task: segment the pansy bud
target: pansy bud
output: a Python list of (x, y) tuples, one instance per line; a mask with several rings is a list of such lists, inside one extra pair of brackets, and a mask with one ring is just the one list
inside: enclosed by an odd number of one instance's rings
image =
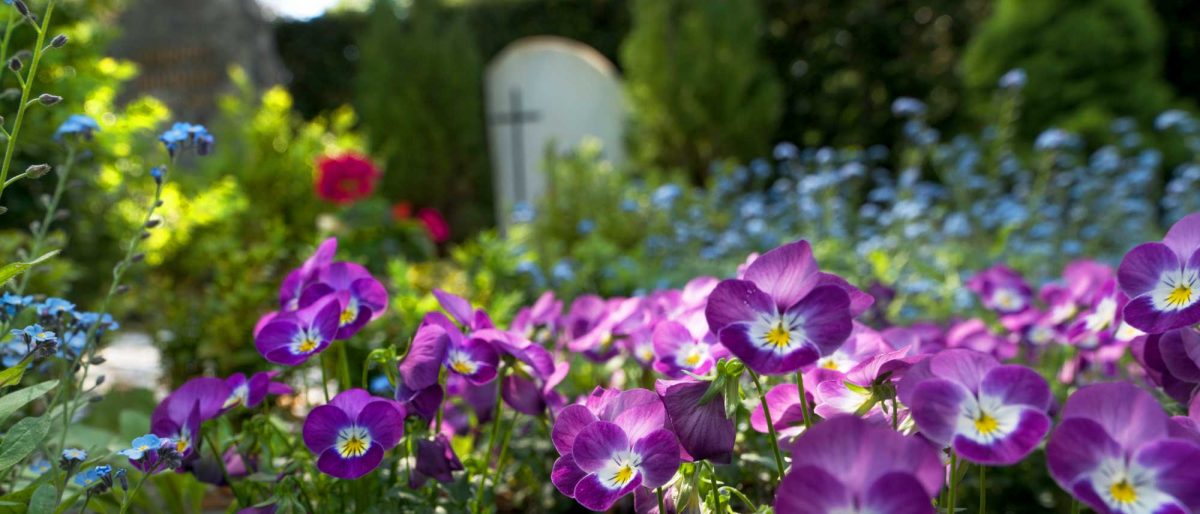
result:
[(29, 166), (25, 172), (29, 178), (39, 178), (43, 176), (48, 173), (52, 168), (47, 164), (42, 163)]
[(66, 45), (68, 41), (68, 37), (64, 34), (59, 34), (52, 39), (50, 45), (54, 48), (60, 48)]
[(39, 96), (37, 100), (43, 105), (50, 106), (58, 103), (62, 101), (62, 97), (60, 96), (44, 93)]

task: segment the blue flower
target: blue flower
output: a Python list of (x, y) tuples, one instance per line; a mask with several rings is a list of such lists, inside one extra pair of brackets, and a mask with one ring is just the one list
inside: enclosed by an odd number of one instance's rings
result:
[(101, 477), (97, 472), (95, 468), (94, 468), (75, 475), (74, 479), (74, 483), (85, 488), (90, 487), (101, 481)]
[(596, 226), (596, 221), (589, 219), (584, 219), (579, 221), (576, 228), (577, 232), (581, 235), (585, 235), (589, 234), (595, 230)]
[(79, 136), (85, 139), (89, 140), (93, 137), (93, 133), (100, 130), (99, 126), (95, 120), (85, 115), (75, 114), (72, 115), (58, 127), (53, 136), (56, 141), (61, 141), (66, 136)]
[(65, 313), (70, 313), (74, 311), (75, 305), (64, 299), (54, 297), (45, 299), (38, 307), (38, 312), (40, 316), (56, 316)]
[(1011, 70), (1010, 70), (1000, 77), (997, 85), (1002, 89), (1011, 90), (1020, 89), (1024, 87), (1027, 81), (1027, 73), (1022, 69), (1016, 68)]
[(72, 460), (81, 462), (87, 459), (87, 452), (81, 449), (75, 448), (67, 448), (62, 451), (62, 458), (69, 461)]
[(209, 154), (214, 143), (214, 139), (204, 126), (181, 122), (177, 122), (169, 129), (160, 135), (159, 139), (165, 146), (169, 154), (173, 157), (179, 152), (194, 148), (197, 155), (203, 156)]
[(924, 103), (916, 99), (908, 97), (898, 97), (892, 104), (892, 111), (894, 116), (901, 117), (917, 117), (924, 116), (927, 109)]
[(52, 467), (49, 461), (44, 458), (39, 458), (31, 463), (29, 467), (30, 471), (36, 475), (42, 475), (49, 471)]
[(23, 329), (23, 333), (27, 340), (38, 343), (57, 340), (56, 334), (54, 332), (46, 330), (39, 324), (34, 324)]
[(147, 451), (156, 450), (162, 445), (162, 440), (157, 436), (153, 434), (147, 434), (132, 440), (130, 448), (118, 451), (117, 453), (125, 456), (132, 460), (138, 460), (142, 459)]

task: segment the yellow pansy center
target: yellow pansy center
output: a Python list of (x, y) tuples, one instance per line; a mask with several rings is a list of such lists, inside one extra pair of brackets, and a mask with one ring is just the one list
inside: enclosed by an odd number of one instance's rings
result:
[(1136, 502), (1138, 496), (1136, 491), (1130, 482), (1126, 479), (1123, 479), (1111, 485), (1110, 492), (1114, 500), (1120, 503), (1128, 504)]
[(702, 358), (702, 357), (698, 351), (693, 351), (689, 353), (685, 359), (686, 364), (689, 366), (694, 367), (698, 365)]
[(364, 427), (350, 426), (339, 431), (336, 447), (339, 454), (342, 458), (350, 458), (359, 457), (365, 454), (369, 448), (371, 443), (371, 437)]
[(185, 436), (181, 436), (176, 440), (175, 444), (177, 452), (181, 454), (185, 453), (190, 447), (190, 443)]
[(770, 331), (768, 331), (765, 337), (768, 343), (780, 348), (788, 346), (791, 338), (790, 333), (781, 322), (775, 325)]
[(833, 359), (825, 359), (820, 365), (821, 368), (833, 370), (837, 371), (839, 370), (838, 363)]
[(997, 419), (985, 413), (981, 413), (974, 421), (974, 426), (979, 433), (985, 435), (989, 435), (997, 430), (999, 426)]
[(452, 371), (465, 375), (471, 375), (477, 372), (479, 368), (478, 364), (471, 359), (468, 355), (459, 351), (455, 351), (450, 354), (448, 364)]
[(308, 329), (297, 334), (292, 344), (292, 352), (298, 355), (302, 355), (311, 353), (317, 349), (320, 343), (321, 337), (320, 333), (315, 329)]
[(1191, 303), (1196, 292), (1190, 285), (1181, 283), (1171, 290), (1166, 297), (1165, 302), (1169, 305), (1173, 307), (1185, 306)]
[(612, 478), (612, 483), (622, 486), (626, 485), (632, 480), (635, 471), (633, 467), (626, 463), (617, 469)]

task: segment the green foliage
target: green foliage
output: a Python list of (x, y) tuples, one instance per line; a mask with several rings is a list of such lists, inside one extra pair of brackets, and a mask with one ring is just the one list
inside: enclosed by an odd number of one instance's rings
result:
[(15, 391), (6, 394), (0, 397), (0, 423), (6, 420), (9, 416), (28, 403), (41, 397), (58, 385), (58, 380), (52, 380), (43, 382)]
[(51, 420), (47, 415), (37, 417), (25, 417), (15, 423), (6, 433), (0, 447), (0, 472), (6, 471), (13, 467), (36, 450), (49, 431)]
[(1025, 91), (1025, 114), (1021, 121), (1020, 133), (1026, 137), (1034, 137), (1038, 130), (1058, 126), (1090, 135), (1106, 130), (1108, 121), (1117, 116), (1131, 116), (1146, 124), (1170, 103), (1171, 93), (1162, 80), (1162, 28), (1147, 0), (1001, 0), (996, 4), (994, 15), (982, 25), (967, 49), (962, 64), (965, 83), (975, 97), (974, 110), (981, 118), (985, 116), (998, 78), (1009, 69), (1022, 68), (1028, 73), (1029, 83)]
[(384, 161), (383, 195), (394, 201), (404, 200), (420, 207), (432, 206), (440, 210), (461, 234), (489, 225), (492, 216), (491, 195), (482, 100), (482, 61), (465, 19), (458, 12), (441, 9), (435, 1), (417, 1), (399, 17), (390, 1), (376, 1), (368, 28), (359, 45), (362, 49), (361, 72), (358, 77), (359, 112), (363, 115), (363, 127), (373, 153)]
[[(189, 162), (172, 172), (164, 190), (164, 230), (155, 230), (145, 243), (148, 283), (136, 298), (126, 298), (125, 311), (148, 315), (150, 326), (170, 328), (161, 341), (169, 376), (180, 377), (198, 374), (205, 359), (215, 363), (221, 375), (262, 363), (252, 344), (252, 330), (258, 317), (278, 302), (274, 285), (289, 268), (299, 263), (319, 240), (317, 216), (325, 208), (312, 193), (314, 161), (320, 155), (359, 148), (359, 139), (350, 131), (356, 119), (348, 108), (305, 123), (292, 109), (291, 97), (279, 87), (258, 96), (240, 71), (233, 70), (234, 82), (241, 85), (240, 93), (220, 99), (221, 116), (211, 127), (218, 139), (213, 155)], [(137, 201), (133, 198), (117, 204), (127, 222), (135, 222)]]
[(889, 144), (899, 135), (901, 122), (890, 115), (890, 104), (896, 97), (905, 96), (924, 99), (929, 105), (929, 120), (940, 127), (954, 125), (958, 120), (963, 91), (957, 68), (962, 49), (987, 10), (988, 0), (921, 0), (880, 2), (876, 0), (761, 0), (770, 23), (764, 41), (769, 59), (784, 83), (783, 119), (777, 138), (806, 146)]
[(621, 49), (633, 119), (631, 140), (639, 160), (648, 165), (670, 169), (683, 168), (698, 180), (705, 176), (711, 162), (723, 158), (749, 159), (765, 154), (779, 120), (782, 97), (781, 84), (761, 54), (758, 34), (763, 30), (763, 16), (756, 2), (720, 0), (637, 0), (632, 5), (633, 27)]

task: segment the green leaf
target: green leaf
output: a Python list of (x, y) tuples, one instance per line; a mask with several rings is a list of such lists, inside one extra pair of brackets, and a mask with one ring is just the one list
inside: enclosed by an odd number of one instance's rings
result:
[(16, 391), (0, 397), (0, 423), (2, 423), (13, 413), (28, 403), (42, 396), (58, 385), (58, 380), (51, 380), (53, 381), (44, 382), (25, 388)]
[(23, 359), (18, 364), (11, 367), (0, 372), (0, 388), (19, 384), (24, 374), (26, 369), (33, 358), (32, 352)]
[(4, 472), (15, 466), (34, 451), (48, 432), (50, 427), (50, 418), (43, 417), (27, 417), (20, 420), (9, 430), (0, 446), (0, 472)]
[(8, 264), (0, 268), (0, 287), (13, 278), (27, 271), (34, 266), (58, 254), (60, 250), (54, 250), (43, 255), (32, 261), (26, 262), (17, 262)]
[(51, 514), (56, 510), (57, 494), (57, 490), (49, 484), (44, 484), (36, 489), (31, 499), (27, 513), (30, 514)]

